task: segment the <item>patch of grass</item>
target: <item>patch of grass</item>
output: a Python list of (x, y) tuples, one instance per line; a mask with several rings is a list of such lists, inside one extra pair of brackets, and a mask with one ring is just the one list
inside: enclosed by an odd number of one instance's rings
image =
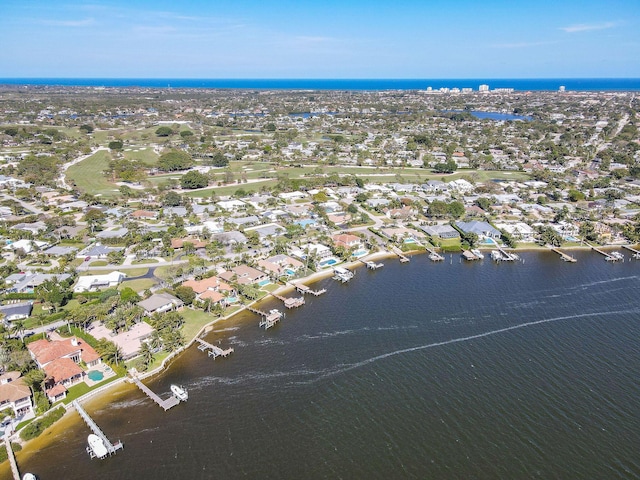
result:
[(159, 261), (155, 258), (146, 258), (148, 259), (143, 259), (135, 260), (131, 262), (132, 265), (143, 264), (159, 263)]
[(100, 266), (106, 266), (110, 264), (106, 261), (102, 260), (96, 260), (98, 261), (94, 261), (89, 264), (91, 266), (97, 267)]
[(185, 319), (185, 323), (182, 328), (183, 333), (187, 342), (191, 341), (195, 337), (202, 327), (216, 319), (217, 317), (199, 309), (184, 308), (180, 313)]
[(67, 171), (67, 177), (70, 183), (74, 183), (80, 191), (90, 193), (94, 195), (99, 194), (103, 196), (110, 196), (119, 195), (119, 187), (106, 179), (102, 172), (107, 169), (112, 158), (109, 152), (105, 151), (98, 151), (98, 152), (79, 163), (70, 167)]
[(130, 288), (137, 292), (141, 292), (145, 290), (149, 289), (158, 283), (152, 279), (135, 279), (137, 280), (124, 281), (119, 285), (118, 289), (120, 290), (124, 288)]

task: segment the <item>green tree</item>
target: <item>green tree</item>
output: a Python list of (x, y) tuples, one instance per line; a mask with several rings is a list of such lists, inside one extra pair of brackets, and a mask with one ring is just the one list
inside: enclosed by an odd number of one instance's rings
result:
[(171, 127), (165, 126), (160, 126), (155, 132), (156, 136), (161, 137), (167, 137), (173, 134), (174, 133)]
[(188, 153), (177, 150), (172, 150), (162, 154), (159, 158), (157, 166), (160, 170), (169, 172), (174, 171), (185, 170), (191, 167), (194, 163), (192, 157)]
[(195, 299), (196, 295), (194, 291), (191, 287), (185, 286), (180, 286), (175, 289), (175, 295), (187, 305), (191, 305)]
[(181, 179), (181, 185), (183, 189), (193, 189), (206, 187), (208, 184), (208, 177), (198, 171), (192, 170), (183, 175)]

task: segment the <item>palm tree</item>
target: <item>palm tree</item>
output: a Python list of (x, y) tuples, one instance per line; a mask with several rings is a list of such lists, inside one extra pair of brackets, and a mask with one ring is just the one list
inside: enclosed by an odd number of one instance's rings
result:
[(145, 371), (153, 361), (154, 357), (153, 351), (149, 343), (143, 342), (140, 347), (139, 352), (141, 364), (143, 365)]
[(17, 335), (19, 336), (23, 343), (24, 343), (24, 335), (25, 329), (23, 320), (19, 320), (15, 322), (14, 322), (12, 326), (12, 332)]

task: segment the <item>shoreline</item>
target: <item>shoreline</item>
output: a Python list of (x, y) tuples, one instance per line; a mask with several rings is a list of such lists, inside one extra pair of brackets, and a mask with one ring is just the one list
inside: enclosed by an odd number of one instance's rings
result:
[[(273, 294), (285, 294), (294, 290), (297, 284), (309, 285), (332, 276), (334, 272), (332, 267), (295, 280), (283, 285), (259, 299), (244, 305), (240, 309), (225, 316), (216, 318), (201, 327), (198, 331), (186, 344), (167, 356), (157, 368), (136, 376), (141, 380), (153, 377), (164, 372), (177, 357), (193, 345), (197, 339), (211, 332), (214, 326), (221, 322), (233, 319), (237, 315), (247, 310), (247, 308), (268, 299)], [(40, 436), (24, 442), (19, 436), (19, 431), (12, 434), (10, 438), (12, 442), (20, 443), (23, 448), (22, 453), (28, 458), (38, 450), (28, 451), (29, 445), (34, 445), (44, 441), (48, 444), (47, 436), (51, 434), (62, 422), (71, 420), (71, 412), (76, 411), (71, 403), (66, 405), (57, 405), (64, 407), (66, 411), (61, 419), (43, 432)], [(128, 375), (95, 389), (76, 399), (80, 404), (89, 401), (101, 402), (110, 393), (126, 384), (132, 384)], [(341, 263), (340, 267), (352, 269), (359, 266), (365, 266), (364, 262), (380, 260), (399, 257), (397, 253), (383, 250), (371, 253), (359, 259)], [(552, 252), (548, 247), (528, 245), (520, 248), (505, 248), (510, 251)], [(583, 250), (588, 251), (592, 248), (582, 245), (557, 248), (576, 251)], [(410, 256), (429, 253), (425, 250), (412, 250), (401, 253)], [(615, 245), (609, 244), (598, 248), (622, 248), (622, 245)], [(496, 247), (495, 245), (476, 247), (482, 250), (490, 250)], [(453, 254), (458, 252), (443, 252)], [(633, 244), (632, 249), (638, 246)], [(55, 439), (56, 435), (50, 438)], [(42, 448), (43, 444), (37, 447)]]
[[(187, 343), (167, 356), (158, 367), (152, 370), (135, 376), (141, 380), (153, 377), (164, 372), (177, 357), (193, 345), (197, 338), (212, 331), (212, 327), (218, 323), (232, 319), (237, 315), (247, 310), (247, 308), (268, 299), (273, 294), (283, 294), (293, 291), (297, 284), (309, 285), (334, 275), (333, 268), (329, 268), (292, 281), (280, 286), (275, 290), (266, 294), (261, 298), (245, 305), (241, 308), (223, 317), (219, 317), (204, 325), (200, 329)], [(64, 407), (66, 411), (62, 418), (44, 431), (36, 438), (26, 441), (21, 440), (18, 430), (10, 436), (11, 441), (20, 444), (23, 448), (22, 452), (28, 456), (38, 452), (34, 448), (33, 452), (26, 451), (30, 445), (37, 443), (52, 432), (60, 422), (71, 419), (70, 414), (76, 410), (70, 403), (58, 405), (52, 408)], [(91, 400), (97, 402), (117, 387), (132, 383), (129, 375), (120, 378), (87, 393), (76, 399), (81, 404)], [(398, 257), (395, 253), (384, 251), (377, 251), (369, 254), (359, 259), (338, 264), (344, 268), (352, 268), (360, 265), (364, 266), (363, 262)], [(420, 251), (413, 251), (413, 253), (423, 253)]]

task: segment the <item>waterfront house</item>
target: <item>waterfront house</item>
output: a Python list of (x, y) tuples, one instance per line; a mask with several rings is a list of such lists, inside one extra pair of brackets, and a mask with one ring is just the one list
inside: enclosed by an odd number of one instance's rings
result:
[(236, 294), (235, 290), (228, 283), (221, 281), (218, 277), (214, 276), (200, 280), (190, 280), (183, 282), (182, 286), (191, 288), (196, 295), (197, 299), (202, 301), (209, 300), (214, 304), (223, 302), (227, 295), (234, 297)]
[(343, 247), (348, 250), (362, 248), (362, 240), (360, 237), (350, 234), (345, 233), (341, 234), (333, 235), (332, 240), (336, 247)]
[(219, 277), (228, 282), (234, 281), (241, 285), (257, 284), (261, 286), (270, 282), (269, 275), (261, 271), (247, 265), (240, 265), (233, 267), (230, 271), (222, 272)]
[(424, 226), (420, 227), (425, 233), (433, 237), (436, 237), (442, 239), (448, 239), (459, 238), (460, 236), (459, 232), (449, 224), (440, 225)]
[(33, 415), (33, 410), (32, 395), (31, 390), (24, 382), (19, 371), (10, 371), (0, 375), (0, 412), (10, 410), (15, 417), (22, 417), (26, 415)]
[(45, 392), (52, 403), (65, 398), (68, 388), (83, 381), (85, 373), (74, 361), (69, 358), (64, 357), (52, 361), (46, 365), (43, 369), (46, 375), (45, 384)]
[(145, 315), (149, 316), (155, 313), (162, 313), (173, 310), (177, 310), (183, 307), (184, 302), (171, 294), (165, 293), (157, 293), (159, 294), (154, 294), (148, 298), (137, 303), (137, 305), (144, 309)]
[(500, 238), (502, 233), (487, 222), (483, 221), (473, 221), (467, 222), (459, 221), (454, 225), (464, 233), (476, 233), (479, 237)]
[(89, 367), (98, 366), (101, 362), (100, 357), (94, 349), (88, 344), (84, 340), (73, 337), (61, 340), (50, 341), (46, 339), (37, 340), (28, 344), (27, 347), (33, 360), (35, 361), (39, 368), (43, 368), (48, 364), (57, 359), (64, 358), (70, 359), (76, 363), (84, 362)]

